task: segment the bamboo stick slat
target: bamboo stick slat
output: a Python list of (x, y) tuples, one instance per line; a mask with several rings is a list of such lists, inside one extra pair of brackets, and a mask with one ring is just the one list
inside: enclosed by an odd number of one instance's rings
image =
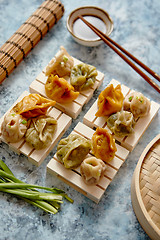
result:
[(59, 20), (63, 15), (64, 11), (64, 7), (62, 3), (59, 1), (57, 1), (45, 0), (38, 8), (20, 27), (2, 46), (0, 49), (0, 84), (8, 76), (35, 46), (44, 36)]

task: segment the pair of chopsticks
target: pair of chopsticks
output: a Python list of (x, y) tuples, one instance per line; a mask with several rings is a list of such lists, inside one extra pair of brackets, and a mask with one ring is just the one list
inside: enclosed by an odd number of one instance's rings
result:
[[(157, 91), (160, 93), (160, 86), (159, 86), (151, 79), (140, 69), (130, 60), (122, 53), (124, 53), (140, 66), (150, 74), (156, 79), (160, 82), (160, 76), (144, 64), (130, 53), (118, 44), (117, 43), (102, 32), (90, 23), (83, 17), (80, 14), (79, 18), (91, 29), (106, 43), (109, 47), (113, 50), (126, 62), (140, 75)], [(120, 49), (121, 51), (117, 50)]]

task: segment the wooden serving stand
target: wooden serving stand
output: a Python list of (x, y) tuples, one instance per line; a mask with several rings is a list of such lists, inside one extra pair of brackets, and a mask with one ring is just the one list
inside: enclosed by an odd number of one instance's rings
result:
[[(9, 145), (10, 148), (18, 154), (24, 154), (28, 159), (31, 162), (35, 165), (38, 166), (42, 163), (45, 158), (53, 148), (60, 139), (65, 132), (71, 124), (72, 120), (71, 117), (70, 117), (64, 113), (54, 107), (50, 107), (47, 113), (47, 114), (52, 117), (54, 117), (57, 121), (57, 128), (53, 138), (52, 142), (49, 147), (46, 148), (41, 150), (36, 150), (32, 147), (29, 146), (25, 141), (24, 137), (18, 142), (14, 143), (6, 142), (2, 135), (1, 130), (1, 126), (0, 129), (0, 140)], [(15, 106), (17, 102), (21, 101), (23, 98), (29, 94), (29, 92), (25, 91), (17, 100), (13, 105), (7, 112), (7, 113)], [(4, 116), (0, 119), (0, 126), (3, 121), (4, 117)]]
[[(105, 173), (98, 184), (93, 186), (89, 186), (85, 184), (80, 174), (79, 168), (73, 170), (69, 170), (64, 167), (57, 159), (56, 154), (47, 165), (47, 169), (51, 174), (55, 175), (61, 179), (69, 185), (89, 198), (95, 202), (98, 203), (101, 199), (105, 191), (111, 182), (126, 159), (128, 155), (135, 147), (141, 137), (157, 113), (160, 106), (156, 103), (152, 101), (151, 104), (151, 108), (150, 112), (146, 117), (142, 117), (138, 119), (136, 123), (134, 128), (135, 132), (130, 136), (122, 138), (112, 135), (116, 140), (116, 144), (117, 150), (116, 155), (112, 161), (108, 162)], [(83, 123), (78, 123), (73, 132), (79, 134), (87, 139), (91, 139), (94, 132), (97, 127), (101, 127), (109, 130), (106, 124), (107, 117), (95, 117), (95, 113), (96, 113), (98, 109), (97, 104), (97, 99), (89, 110), (85, 115), (83, 119)], [(123, 93), (125, 97), (131, 90), (127, 86), (121, 85)], [(115, 86), (120, 83), (114, 79), (110, 82)]]
[(160, 133), (150, 142), (143, 152), (138, 162), (132, 178), (131, 191), (131, 196), (133, 208), (138, 220), (145, 231), (149, 235), (151, 239), (156, 240), (160, 240)]

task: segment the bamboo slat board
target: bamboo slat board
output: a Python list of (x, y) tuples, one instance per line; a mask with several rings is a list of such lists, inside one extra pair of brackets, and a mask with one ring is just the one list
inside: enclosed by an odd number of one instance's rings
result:
[[(80, 168), (77, 168), (73, 170), (69, 170), (64, 167), (57, 159), (56, 154), (54, 156), (50, 161), (47, 166), (47, 171), (55, 175), (61, 179), (69, 185), (89, 198), (95, 202), (98, 203), (102, 197), (105, 191), (111, 182), (126, 159), (129, 153), (129, 151), (117, 144), (116, 143), (117, 150), (116, 154), (113, 160), (106, 164), (107, 166), (106, 170), (103, 177), (101, 178), (100, 182), (96, 185), (88, 186), (90, 185), (85, 184), (80, 174)], [(93, 134), (95, 131), (89, 127), (80, 122), (79, 122), (74, 129), (73, 132), (74, 133), (78, 134), (88, 139), (91, 139)]]
[[(95, 85), (87, 90), (81, 91), (77, 99), (76, 99), (71, 103), (62, 104), (56, 103), (55, 107), (75, 119), (79, 114), (81, 111), (83, 106), (90, 100), (93, 95), (94, 91), (98, 88), (99, 88), (102, 83), (104, 78), (104, 74), (98, 71), (98, 75), (96, 78)], [(46, 76), (45, 75), (45, 68), (36, 78), (31, 84), (30, 87), (30, 92), (33, 93), (38, 93), (45, 97), (47, 97), (45, 91), (45, 84), (48, 77)], [(79, 60), (74, 58), (74, 65), (81, 63)], [(65, 79), (69, 81), (69, 77)]]
[[(147, 116), (139, 118), (135, 125), (134, 130), (135, 130), (134, 134), (131, 135), (127, 137), (122, 138), (117, 136), (113, 135), (116, 140), (124, 147), (130, 151), (132, 151), (135, 147), (141, 137), (144, 133), (147, 128), (155, 116), (157, 114), (160, 107), (160, 105), (157, 103), (153, 101), (151, 101), (151, 108), (149, 113)], [(94, 128), (101, 127), (106, 128), (109, 130), (106, 123), (107, 117), (96, 117), (95, 114), (97, 111), (98, 110), (97, 103), (98, 100), (97, 99), (89, 110), (85, 115), (83, 119), (83, 123), (90, 127), (94, 129)], [(122, 91), (124, 96), (126, 96), (130, 91), (130, 89), (124, 85), (121, 85)], [(114, 87), (121, 83), (113, 79), (110, 83), (111, 83), (115, 86)]]
[(64, 7), (59, 0), (45, 0), (38, 8), (21, 26), (3, 45), (0, 49), (0, 83), (12, 72), (25, 57), (35, 46), (44, 36), (57, 22), (63, 15), (64, 11)]
[(143, 228), (150, 237), (151, 239), (156, 240), (160, 240), (160, 133), (150, 142), (143, 152), (138, 162), (135, 170), (133, 175), (131, 187), (131, 196), (133, 208), (136, 215), (139, 221)]
[[(31, 147), (25, 142), (24, 138), (22, 138), (19, 142), (13, 143), (7, 143), (3, 137), (2, 138), (1, 130), (0, 131), (0, 140), (4, 142), (9, 145), (10, 148), (14, 151), (19, 154), (21, 153), (27, 156), (29, 161), (33, 163), (34, 165), (39, 166), (52, 149), (62, 136), (71, 124), (72, 120), (71, 117), (68, 116), (59, 110), (53, 107), (48, 110), (48, 115), (55, 118), (57, 121), (57, 128), (52, 142), (49, 147), (46, 148), (41, 150), (36, 150)], [(26, 90), (17, 100), (13, 105), (7, 112), (9, 112), (17, 102), (19, 102), (24, 97), (28, 95), (29, 94)], [(0, 119), (0, 130), (1, 128), (1, 126), (4, 116)]]

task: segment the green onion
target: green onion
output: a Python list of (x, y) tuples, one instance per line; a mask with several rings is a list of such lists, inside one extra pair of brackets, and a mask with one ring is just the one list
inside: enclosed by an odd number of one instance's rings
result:
[[(6, 193), (11, 194), (20, 198), (33, 205), (38, 207), (46, 212), (54, 214), (57, 213), (60, 208), (60, 204), (64, 203), (63, 202), (63, 198), (64, 198), (73, 204), (73, 200), (62, 190), (57, 188), (52, 188), (40, 186), (32, 184), (28, 184), (23, 182), (15, 177), (11, 170), (8, 167), (1, 159), (0, 161), (0, 191)], [(40, 192), (36, 189), (42, 189), (48, 191), (46, 192)]]
[(68, 58), (65, 54), (63, 57), (63, 61), (66, 63), (68, 60)]
[(22, 123), (23, 124), (27, 124), (27, 121), (26, 120), (22, 120), (21, 124)]

